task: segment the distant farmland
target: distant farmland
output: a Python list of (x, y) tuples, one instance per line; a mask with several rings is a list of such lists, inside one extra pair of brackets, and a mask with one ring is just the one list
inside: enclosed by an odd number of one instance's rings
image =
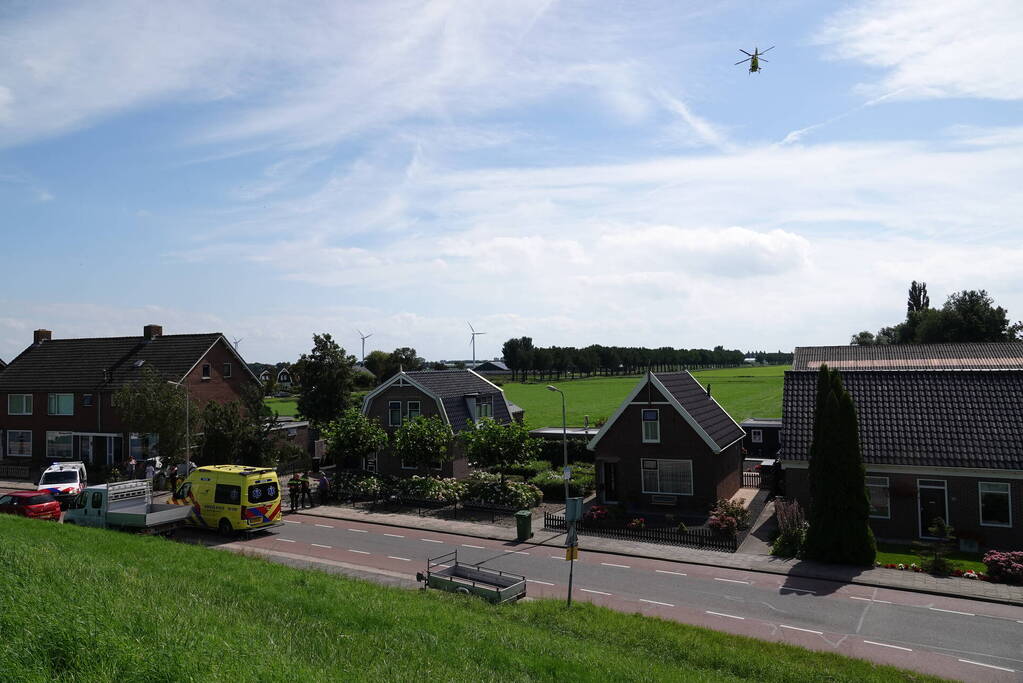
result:
[[(710, 384), (713, 396), (738, 423), (749, 417), (781, 417), (782, 380), (789, 365), (761, 367), (745, 367), (692, 372), (695, 378), (704, 385)], [(599, 377), (553, 382), (565, 392), (568, 426), (583, 426), (583, 415), (589, 415), (591, 424), (599, 417), (610, 417), (642, 376)], [(560, 395), (546, 390), (547, 382), (525, 384), (506, 382), (503, 388), (508, 399), (525, 409), (525, 422), (531, 427), (560, 426), (562, 420)]]

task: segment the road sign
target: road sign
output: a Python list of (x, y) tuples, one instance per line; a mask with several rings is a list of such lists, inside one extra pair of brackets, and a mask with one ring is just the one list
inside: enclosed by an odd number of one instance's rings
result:
[(582, 498), (576, 497), (566, 499), (566, 522), (574, 522), (582, 519)]
[(579, 551), (578, 546), (571, 546), (566, 548), (566, 561), (578, 560), (579, 555)]
[(563, 470), (563, 480), (568, 482), (571, 478), (571, 467), (569, 466), (565, 466)]

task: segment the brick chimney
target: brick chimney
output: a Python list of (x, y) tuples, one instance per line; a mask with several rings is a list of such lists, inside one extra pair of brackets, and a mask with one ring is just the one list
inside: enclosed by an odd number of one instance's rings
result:
[(144, 326), (144, 336), (148, 342), (162, 335), (163, 333), (162, 326), (153, 324), (148, 325)]
[(52, 340), (52, 333), (50, 330), (42, 329), (38, 329), (34, 331), (34, 344), (38, 345), (45, 341), (49, 341)]

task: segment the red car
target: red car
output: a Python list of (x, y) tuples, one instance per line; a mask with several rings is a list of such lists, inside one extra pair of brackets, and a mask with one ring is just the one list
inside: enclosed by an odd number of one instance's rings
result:
[(59, 521), (61, 514), (60, 505), (50, 493), (37, 491), (19, 491), (0, 495), (0, 513), (13, 514), (33, 518)]

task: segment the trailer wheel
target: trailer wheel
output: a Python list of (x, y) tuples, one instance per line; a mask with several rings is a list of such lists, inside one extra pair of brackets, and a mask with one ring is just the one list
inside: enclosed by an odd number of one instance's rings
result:
[(218, 526), (218, 530), (221, 536), (226, 538), (234, 535), (234, 530), (232, 525), (230, 521), (226, 518), (222, 518), (219, 522)]
[(471, 595), (471, 591), (466, 587), (458, 587), (455, 591), (456, 594), (468, 596)]

